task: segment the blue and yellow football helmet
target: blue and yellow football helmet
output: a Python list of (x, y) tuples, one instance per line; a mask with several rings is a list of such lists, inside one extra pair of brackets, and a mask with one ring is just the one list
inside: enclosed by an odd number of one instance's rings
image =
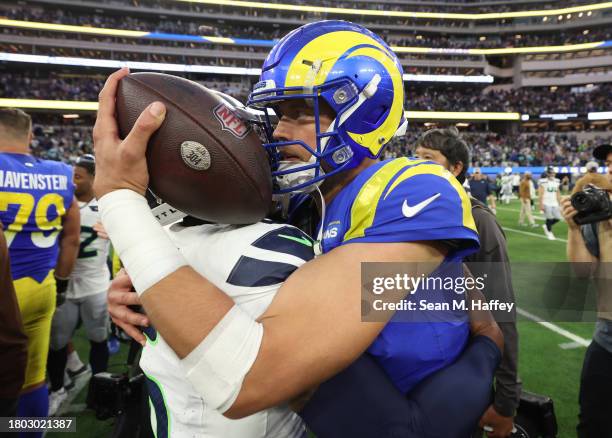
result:
[[(316, 125), (316, 145), (308, 145), (302, 141), (275, 141), (272, 137), (273, 128), (271, 118), (266, 118), (266, 147), (271, 154), (273, 163), (273, 176), (280, 179), (291, 174), (307, 174), (308, 178), (292, 178), (294, 184), (277, 187), (276, 193), (299, 191), (333, 174), (356, 167), (367, 157), (378, 158), (385, 145), (396, 135), (403, 135), (407, 124), (404, 115), (404, 91), (402, 67), (397, 57), (382, 39), (362, 26), (344, 21), (321, 21), (302, 26), (288, 34), (276, 44), (264, 62), (260, 79), (250, 95), (247, 105), (256, 108), (273, 107), (283, 100), (292, 99), (302, 99), (313, 106)], [(313, 155), (309, 163), (284, 167), (280, 163), (279, 148), (296, 144), (305, 148)], [(321, 130), (319, 116), (320, 98), (335, 112), (335, 118), (326, 131)], [(325, 173), (321, 167), (323, 160), (327, 164)]]

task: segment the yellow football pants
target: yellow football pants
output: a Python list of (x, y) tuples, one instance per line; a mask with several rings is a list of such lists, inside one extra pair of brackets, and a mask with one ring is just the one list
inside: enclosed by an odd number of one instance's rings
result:
[(24, 385), (23, 390), (44, 382), (49, 348), (51, 324), (56, 305), (56, 284), (52, 269), (44, 280), (40, 283), (29, 277), (25, 277), (14, 281), (14, 285), (26, 335), (28, 339), (28, 358)]

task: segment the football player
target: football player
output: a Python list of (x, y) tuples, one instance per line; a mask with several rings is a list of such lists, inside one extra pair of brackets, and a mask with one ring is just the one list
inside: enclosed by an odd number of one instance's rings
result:
[(555, 240), (555, 237), (552, 231), (552, 226), (561, 220), (560, 203), (560, 193), (559, 189), (560, 185), (560, 181), (555, 176), (556, 174), (553, 166), (548, 166), (546, 170), (546, 174), (538, 181), (539, 185), (538, 191), (539, 197), (539, 205), (540, 211), (544, 214), (546, 222), (542, 227), (546, 236), (549, 240)]
[(29, 145), (32, 137), (30, 116), (19, 109), (0, 109), (0, 219), (5, 228), (15, 289), (28, 341), (28, 358), (25, 381), (19, 403), (18, 416), (43, 417), (48, 414), (48, 395), (45, 383), (45, 375), (52, 317), (56, 306), (56, 293), (60, 298), (64, 293), (79, 249), (79, 211), (77, 203), (73, 201), (72, 169), (67, 165), (59, 162), (42, 160), (30, 155)]
[[(247, 226), (237, 226), (208, 224), (189, 217), (182, 222), (169, 227), (169, 235), (194, 270), (212, 281), (253, 318), (258, 318), (265, 312), (283, 281), (302, 264), (314, 257), (311, 239), (297, 228), (266, 221)], [(187, 378), (175, 353), (153, 327), (149, 325), (144, 332), (147, 339), (140, 360), (140, 365), (145, 374), (151, 405), (151, 423), (156, 436), (179, 437), (257, 438), (272, 437), (300, 438), (305, 436), (305, 428), (301, 419), (284, 404), (267, 409), (238, 420), (230, 420), (209, 406)]]
[[(419, 344), (424, 332), (438, 331), (445, 345), (424, 349), (434, 356), (429, 374), (444, 367), (436, 390), (412, 390), (420, 400), (410, 419), (420, 436), (460, 436), (474, 426), (487, 405), (492, 375), (500, 354), (499, 330), (490, 320), (484, 324), (491, 336), (477, 336), (460, 355), (468, 335), (467, 315), (435, 326), (379, 322), (361, 323), (361, 263), (371, 261), (415, 262), (435, 265), (458, 260), (479, 247), (467, 196), (458, 182), (441, 166), (420, 160), (397, 159), (381, 162), (376, 161), (386, 143), (406, 124), (403, 115), (403, 80), (399, 60), (379, 37), (358, 25), (340, 21), (327, 21), (309, 24), (287, 35), (277, 44), (265, 61), (261, 80), (250, 97), (251, 105), (262, 107), (273, 106), (281, 118), (271, 139), (265, 145), (279, 161), (274, 165), (280, 193), (319, 187), (323, 194), (319, 244), (323, 255), (304, 264), (281, 286), (273, 302), (260, 318), (254, 319), (211, 281), (190, 268), (149, 212), (143, 194), (148, 182), (144, 155), (147, 139), (163, 120), (165, 109), (158, 101), (143, 112), (129, 136), (122, 142), (117, 136), (113, 104), (118, 82), (126, 70), (111, 75), (100, 97), (100, 110), (94, 131), (99, 167), (95, 185), (105, 226), (122, 259), (151, 321), (181, 360), (181, 366), (208, 406), (231, 418), (239, 418), (285, 402), (334, 375), (353, 362), (366, 349), (386, 371), (395, 387), (405, 393), (424, 377), (410, 375), (417, 352), (412, 346)], [(442, 424), (425, 417), (436, 414), (434, 405), (443, 410), (447, 420)], [(131, 283), (124, 275), (115, 282), (115, 290), (128, 289)], [(443, 372), (461, 363), (461, 371), (452, 379)], [(119, 305), (115, 317), (124, 317), (127, 310)], [(467, 393), (458, 407), (454, 394)], [(138, 302), (123, 298), (123, 305)]]
[(100, 220), (97, 202), (92, 191), (95, 172), (95, 160), (93, 155), (85, 154), (78, 158), (74, 167), (75, 194), (80, 212), (80, 244), (77, 259), (69, 280), (65, 302), (56, 309), (52, 323), (48, 370), (51, 387), (49, 406), (49, 415), (54, 415), (67, 396), (67, 392), (64, 386), (64, 376), (68, 355), (68, 344), (81, 319), (90, 343), (89, 364), (94, 375), (107, 369), (109, 352), (107, 346), (108, 314), (106, 304), (106, 294), (110, 281), (110, 274), (107, 263), (110, 242), (106, 239), (100, 238), (94, 227)]
[(513, 181), (512, 168), (506, 167), (502, 176), (501, 181), (502, 186), (501, 187), (501, 201), (505, 204), (509, 204), (512, 196), (513, 190)]

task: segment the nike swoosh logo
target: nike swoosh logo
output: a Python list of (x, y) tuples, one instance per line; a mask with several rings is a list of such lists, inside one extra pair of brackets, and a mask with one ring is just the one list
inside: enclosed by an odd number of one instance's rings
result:
[(280, 234), (278, 236), (282, 238), (283, 238), (297, 242), (309, 247), (312, 247), (313, 245), (311, 241), (305, 238), (300, 238), (292, 236)]
[(408, 218), (414, 217), (416, 215), (442, 194), (438, 193), (429, 198), (413, 206), (409, 206), (406, 199), (402, 206), (402, 212), (405, 217)]

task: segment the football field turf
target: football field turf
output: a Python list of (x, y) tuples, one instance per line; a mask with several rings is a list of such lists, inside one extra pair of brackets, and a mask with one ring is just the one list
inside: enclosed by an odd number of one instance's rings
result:
[[(525, 390), (551, 396), (554, 401), (559, 429), (559, 438), (576, 437), (575, 426), (577, 421), (579, 377), (586, 344), (590, 342), (594, 323), (555, 322), (551, 325), (545, 326), (537, 322), (522, 320), (518, 324), (520, 339), (520, 360), (519, 370)], [(562, 222), (554, 226), (554, 233), (559, 239), (551, 242), (545, 238), (541, 225), (543, 221), (538, 212), (538, 228), (522, 227), (518, 225), (519, 204), (517, 200), (507, 205), (498, 205), (497, 216), (506, 234), (511, 262), (548, 262), (565, 261), (565, 240), (567, 236), (567, 225)], [(111, 429), (112, 420), (101, 422), (96, 420), (92, 412), (84, 409), (85, 390), (82, 390), (61, 415), (77, 416), (77, 437), (108, 437)], [(121, 352), (111, 357), (112, 371), (120, 371), (126, 359), (127, 346), (122, 345)], [(75, 340), (76, 347), (84, 361), (87, 357), (87, 343), (80, 329)], [(516, 285), (522, 281), (515, 277), (515, 289), (518, 296), (522, 293)], [(48, 437), (56, 437), (55, 433), (48, 433)], [(64, 436), (57, 434), (58, 438)]]

